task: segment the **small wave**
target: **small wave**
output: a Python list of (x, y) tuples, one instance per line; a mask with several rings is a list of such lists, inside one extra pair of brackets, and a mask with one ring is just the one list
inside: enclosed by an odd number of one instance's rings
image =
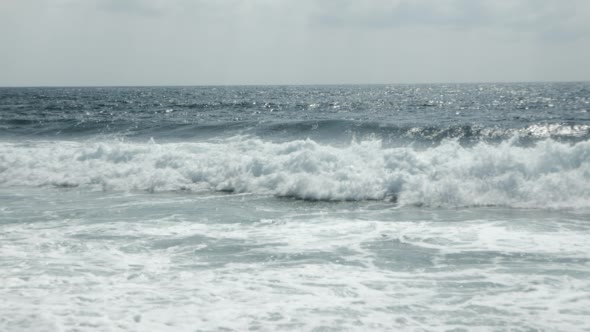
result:
[(152, 136), (160, 140), (175, 141), (190, 139), (205, 139), (243, 135), (250, 135), (277, 142), (283, 142), (309, 138), (324, 143), (348, 142), (353, 139), (381, 139), (384, 145), (402, 145), (410, 143), (425, 144), (438, 144), (447, 139), (457, 139), (463, 144), (474, 144), (480, 142), (499, 142), (515, 135), (521, 136), (521, 143), (532, 143), (549, 138), (560, 141), (577, 142), (590, 139), (590, 125), (583, 123), (539, 123), (513, 127), (493, 124), (471, 124), (467, 123), (437, 124), (396, 123), (354, 120), (348, 119), (306, 119), (302, 120), (268, 119), (260, 119), (255, 115), (243, 118), (234, 118), (230, 121), (224, 118), (216, 119), (195, 117), (188, 120), (182, 116), (142, 119), (123, 113), (115, 117), (105, 116), (90, 119), (65, 117), (45, 119), (18, 117), (0, 119), (0, 127), (4, 128), (0, 136), (13, 138), (17, 137), (34, 138), (54, 138), (73, 139), (112, 136), (143, 140)]
[(346, 146), (333, 146), (310, 140), (296, 140), (280, 143), (253, 138), (236, 137), (229, 139), (197, 143), (136, 143), (115, 141), (107, 142), (48, 142), (0, 143), (0, 186), (50, 186), (94, 190), (198, 191), (217, 191), (264, 194), (308, 200), (342, 201), (347, 200), (387, 200), (402, 205), (441, 207), (480, 206), (549, 207), (590, 208), (590, 142), (564, 143), (546, 139), (525, 147), (518, 143), (518, 137), (495, 144), (481, 142), (472, 146), (465, 146), (454, 140), (447, 140), (436, 146), (425, 149), (409, 147), (385, 147), (380, 140), (353, 142)]

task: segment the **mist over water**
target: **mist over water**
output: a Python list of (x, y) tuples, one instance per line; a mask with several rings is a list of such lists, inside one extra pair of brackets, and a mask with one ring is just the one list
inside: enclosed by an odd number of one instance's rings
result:
[(0, 290), (0, 331), (71, 331), (187, 331), (254, 330), (271, 331), (528, 330), (587, 331), (590, 302), (590, 224), (590, 83), (443, 85), (76, 88), (0, 88), (0, 274), (5, 284)]

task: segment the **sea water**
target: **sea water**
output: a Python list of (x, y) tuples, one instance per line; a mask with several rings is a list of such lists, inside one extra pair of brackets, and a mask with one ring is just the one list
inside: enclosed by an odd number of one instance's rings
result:
[(462, 84), (343, 86), (0, 88), (0, 331), (590, 331), (590, 83), (576, 83)]

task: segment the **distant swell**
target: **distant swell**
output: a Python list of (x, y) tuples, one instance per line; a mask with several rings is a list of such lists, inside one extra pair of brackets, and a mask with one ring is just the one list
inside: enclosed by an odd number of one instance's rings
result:
[(152, 192), (181, 190), (197, 192), (218, 191), (286, 196), (299, 199), (336, 201), (347, 200), (388, 200), (403, 205), (418, 205), (452, 207), (487, 205), (523, 207), (590, 208), (590, 142), (564, 143), (547, 139), (525, 147), (518, 144), (518, 137), (495, 144), (481, 142), (469, 147), (461, 145), (455, 140), (446, 140), (437, 146), (426, 149), (407, 147), (385, 147), (380, 140), (354, 142), (346, 146), (333, 146), (310, 140), (297, 140), (284, 143), (272, 142), (254, 138), (236, 137), (229, 139), (197, 143), (174, 143), (158, 144), (154, 142), (138, 143), (113, 141), (107, 142), (77, 142), (55, 141), (50, 142), (0, 143), (0, 186), (33, 186), (76, 187), (83, 190), (126, 191), (146, 190)]
[(49, 118), (42, 120), (33, 120), (25, 118), (16, 118), (0, 119), (0, 137), (38, 139), (74, 139), (100, 137), (114, 137), (143, 140), (151, 137), (168, 141), (183, 141), (189, 139), (204, 139), (242, 135), (247, 135), (277, 142), (309, 138), (319, 142), (347, 142), (353, 139), (380, 139), (386, 145), (392, 145), (416, 142), (417, 143), (437, 144), (447, 139), (459, 139), (460, 143), (498, 142), (516, 135), (520, 136), (522, 141), (533, 142), (549, 138), (561, 141), (576, 142), (590, 139), (590, 125), (583, 123), (543, 123), (508, 126), (501, 126), (463, 123), (449, 124), (411, 124), (338, 119), (283, 120), (261, 121), (254, 119), (241, 119), (236, 117), (234, 121), (200, 121), (193, 119), (189, 121), (182, 117), (149, 118), (127, 117), (123, 114), (116, 117), (87, 119), (73, 118)]

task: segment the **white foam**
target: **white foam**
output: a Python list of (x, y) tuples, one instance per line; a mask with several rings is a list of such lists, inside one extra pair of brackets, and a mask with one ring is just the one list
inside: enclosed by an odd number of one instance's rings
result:
[[(361, 331), (437, 330), (468, 329), (492, 330), (499, 327), (514, 326), (523, 329), (575, 330), (589, 313), (588, 278), (572, 277), (577, 269), (587, 274), (587, 261), (574, 262), (587, 256), (590, 245), (584, 236), (588, 230), (584, 222), (570, 229), (560, 222), (542, 221), (553, 229), (538, 231), (524, 220), (455, 222), (450, 220), (407, 222), (397, 216), (388, 220), (359, 220), (320, 215), (314, 209), (304, 215), (284, 213), (278, 223), (211, 223), (203, 221), (206, 217), (185, 211), (183, 215), (161, 219), (146, 219), (139, 222), (72, 220), (64, 224), (57, 216), (53, 222), (5, 225), (0, 250), (5, 263), (0, 270), (5, 287), (0, 289), (0, 310), (6, 318), (0, 321), (0, 329), (8, 331), (30, 330), (129, 331), (145, 330), (172, 331), (259, 329), (264, 331), (330, 329)], [(449, 256), (454, 253), (466, 257), (479, 252), (498, 260), (489, 262), (461, 263)], [(204, 247), (199, 239), (204, 239), (219, 250), (218, 255)], [(233, 243), (241, 244), (240, 252), (223, 251)], [(404, 256), (419, 253), (414, 262), (405, 261)], [(315, 259), (297, 259), (298, 255), (315, 254)], [(147, 207), (154, 203), (138, 198)], [(392, 263), (388, 266), (379, 265), (379, 260)], [(159, 246), (164, 240), (174, 246)], [(563, 270), (559, 275), (551, 274), (559, 268)], [(552, 262), (567, 259), (566, 263)]]
[(529, 147), (518, 146), (516, 138), (497, 145), (481, 143), (471, 147), (461, 146), (457, 141), (446, 141), (438, 146), (426, 149), (418, 149), (410, 147), (386, 148), (378, 140), (354, 142), (345, 147), (325, 145), (309, 140), (300, 140), (283, 143), (274, 143), (257, 139), (239, 137), (215, 142), (157, 144), (153, 142), (143, 143), (119, 142), (54, 142), (0, 143), (0, 186), (47, 186), (80, 187), (93, 190), (152, 191), (186, 190), (199, 191), (228, 191), (242, 193), (268, 194), (314, 200), (378, 200), (395, 198), (400, 203), (452, 207), (456, 206), (495, 205), (526, 207), (551, 207), (590, 208), (590, 141), (569, 144), (546, 140)]

